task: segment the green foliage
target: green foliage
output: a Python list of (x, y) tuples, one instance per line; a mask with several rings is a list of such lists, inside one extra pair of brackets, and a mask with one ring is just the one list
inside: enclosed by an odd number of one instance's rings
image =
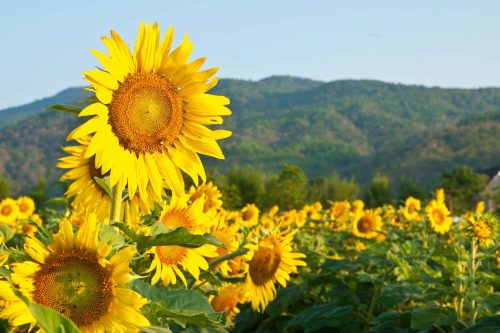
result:
[(10, 193), (9, 188), (10, 190), (10, 181), (5, 177), (1, 174), (0, 175), (0, 200), (5, 199), (3, 198), (9, 197)]
[[(236, 135), (220, 142), (228, 162), (207, 161), (208, 169), (215, 167), (229, 169), (236, 165), (245, 165), (271, 173), (278, 173), (282, 164), (294, 164), (302, 168), (310, 179), (331, 175), (333, 170), (353, 177), (362, 185), (367, 184), (376, 172), (411, 178), (427, 191), (435, 187), (443, 173), (460, 164), (466, 164), (475, 169), (500, 165), (500, 142), (496, 139), (500, 128), (499, 109), (500, 89), (446, 89), (399, 85), (373, 81), (360, 81), (346, 80), (326, 83), (291, 77), (273, 77), (256, 82), (237, 80), (221, 80), (213, 92), (227, 95), (232, 101), (233, 116), (226, 120), (226, 126)], [(66, 144), (65, 137), (81, 120), (65, 112), (42, 112), (53, 103), (65, 103), (74, 105), (75, 112), (90, 94), (79, 88), (65, 90), (58, 95), (16, 108), (0, 111), (0, 170), (13, 181), (11, 190), (13, 194), (26, 193), (41, 176), (45, 176), (51, 185), (62, 173), (53, 167), (62, 154), (60, 147)], [(251, 200), (252, 194), (248, 192), (249, 198), (244, 193), (238, 207)]]
[(302, 207), (307, 197), (307, 188), (308, 180), (304, 173), (298, 166), (292, 165), (284, 165), (280, 173), (266, 184), (266, 198), (265, 202), (269, 204), (276, 204), (283, 209), (288, 210)]
[(224, 312), (215, 312), (205, 296), (197, 291), (191, 290), (174, 290), (161, 287), (154, 287), (138, 279), (131, 283), (132, 288), (151, 301), (144, 307), (150, 321), (153, 326), (163, 326), (169, 322), (177, 324), (185, 329), (188, 324), (205, 327), (212, 327), (216, 328), (225, 326), (225, 317)]
[(319, 201), (325, 206), (327, 205), (329, 201), (340, 201), (347, 200), (352, 201), (357, 198), (357, 197), (360, 192), (360, 185), (353, 179), (345, 179), (335, 173), (331, 176), (317, 179), (313, 181), (310, 187), (310, 201), (314, 202)]
[(125, 233), (132, 241), (136, 243), (139, 250), (143, 250), (155, 246), (175, 245), (190, 248), (196, 248), (206, 244), (216, 245), (214, 246), (225, 247), (222, 243), (214, 237), (208, 234), (198, 235), (191, 234), (185, 227), (179, 227), (172, 231), (164, 233), (159, 233), (152, 236), (145, 236), (141, 234), (137, 234), (125, 224), (121, 223), (115, 223), (112, 225), (117, 227)]
[(37, 207), (42, 207), (48, 199), (49, 197), (48, 182), (46, 178), (45, 177), (41, 177), (36, 184), (29, 193), (28, 195), (34, 200), (36, 208)]
[(425, 197), (425, 190), (418, 186), (414, 181), (404, 178), (400, 181), (398, 190), (399, 202), (402, 202), (407, 198), (411, 196), (420, 200), (423, 200)]
[(259, 170), (251, 168), (250, 166), (238, 167), (240, 166), (233, 166), (225, 175), (219, 178), (217, 183), (220, 184), (220, 188), (223, 194), (223, 201), (226, 208), (239, 209), (250, 203), (257, 203), (262, 197), (264, 190), (263, 176)]
[(364, 194), (365, 204), (366, 202), (367, 207), (380, 207), (384, 205), (392, 202), (392, 192), (388, 177), (381, 175), (375, 175), (372, 180), (368, 188)]
[(484, 175), (479, 174), (475, 172), (469, 167), (459, 166), (461, 167), (456, 167), (449, 173), (444, 174), (442, 185), (448, 195), (448, 203), (453, 212), (458, 215), (473, 209), (475, 200), (477, 196), (484, 188), (488, 178)]

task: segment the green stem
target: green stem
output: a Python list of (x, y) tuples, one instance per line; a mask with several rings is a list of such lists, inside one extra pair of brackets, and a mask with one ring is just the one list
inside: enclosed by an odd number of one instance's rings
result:
[(112, 190), (111, 201), (110, 222), (112, 223), (116, 222), (120, 222), (121, 205), (122, 199), (122, 193), (120, 189), (119, 190), (118, 185), (115, 185)]
[[(469, 289), (473, 294), (475, 290), (475, 278), (476, 264), (477, 246), (475, 237), (472, 237), (471, 249), (470, 268), (469, 266), (470, 276), (470, 285)], [(470, 326), (474, 325), (477, 314), (476, 300), (473, 297), (470, 304), (471, 310)]]
[(209, 266), (210, 268), (224, 261), (229, 260), (242, 255), (246, 254), (248, 251), (248, 249), (242, 247), (242, 248), (239, 249), (231, 253), (224, 255), (213, 260), (209, 263)]

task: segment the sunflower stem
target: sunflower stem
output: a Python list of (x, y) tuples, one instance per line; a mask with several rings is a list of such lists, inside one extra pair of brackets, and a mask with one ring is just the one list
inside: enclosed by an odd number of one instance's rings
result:
[(240, 248), (240, 249), (217, 258), (213, 260), (209, 263), (209, 268), (213, 267), (218, 264), (224, 261), (229, 260), (242, 255), (246, 254), (248, 251), (248, 249), (244, 248)]
[(111, 223), (120, 222), (121, 207), (122, 199), (122, 192), (118, 186), (118, 184), (112, 188), (111, 201), (110, 221)]

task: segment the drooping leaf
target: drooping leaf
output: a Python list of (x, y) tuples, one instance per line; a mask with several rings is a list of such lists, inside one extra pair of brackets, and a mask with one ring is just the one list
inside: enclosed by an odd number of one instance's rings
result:
[(225, 323), (225, 316), (224, 312), (215, 312), (205, 296), (194, 290), (173, 290), (162, 287), (152, 286), (143, 281), (137, 280), (131, 283), (132, 288), (151, 301), (150, 303), (144, 306), (143, 310), (146, 315), (153, 325), (161, 325), (170, 320), (183, 327), (190, 324), (208, 327), (224, 327)]

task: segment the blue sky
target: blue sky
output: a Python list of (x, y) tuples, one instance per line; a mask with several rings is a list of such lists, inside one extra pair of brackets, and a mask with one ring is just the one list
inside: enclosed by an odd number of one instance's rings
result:
[(174, 25), (177, 43), (187, 33), (195, 44), (194, 57), (207, 56), (207, 66), (220, 66), (219, 77), (227, 77), (257, 80), (272, 75), (292, 75), (328, 81), (340, 79), (375, 79), (392, 82), (450, 87), (471, 87), (500, 86), (500, 1), (449, 1), (445, 0), (395, 1), (315, 1), (259, 1), (214, 0), (208, 1), (109, 1), (89, 0), (67, 1), (58, 0), (36, 1), (0, 0), (0, 62), (2, 66), (2, 76), (0, 80), (0, 108), (23, 104), (54, 94), (67, 87), (85, 85), (81, 73), (99, 64), (87, 50), (94, 49), (105, 50), (99, 37), (108, 34), (111, 29), (117, 31), (132, 46), (140, 20), (160, 23), (163, 32), (170, 25)]

